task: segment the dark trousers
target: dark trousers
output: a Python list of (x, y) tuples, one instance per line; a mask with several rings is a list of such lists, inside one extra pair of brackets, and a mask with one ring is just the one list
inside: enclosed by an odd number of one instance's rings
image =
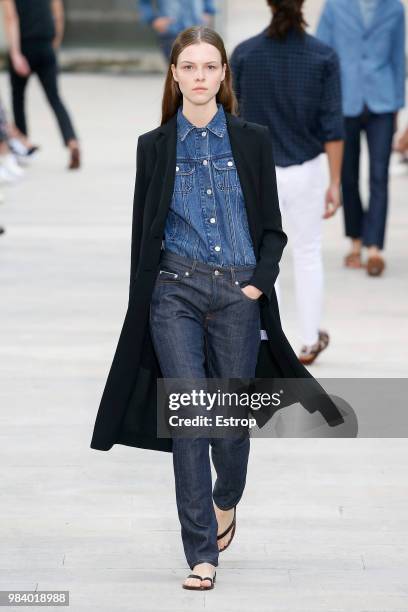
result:
[[(158, 274), (152, 296), (150, 310), (150, 332), (162, 373), (164, 378), (191, 379), (216, 378), (254, 378), (260, 342), (260, 310), (258, 300), (247, 297), (240, 288), (249, 282), (255, 266), (237, 267), (215, 267), (165, 250), (160, 265), (163, 274)], [(224, 511), (233, 507), (240, 501), (245, 486), (250, 444), (248, 431), (237, 437), (173, 437), (173, 460), (177, 506), (185, 555), (191, 570), (197, 563), (206, 562), (218, 566), (217, 525), (213, 502)], [(210, 445), (212, 460), (217, 476), (213, 491), (209, 453)]]
[[(58, 74), (58, 66), (55, 52), (50, 41), (35, 40), (29, 43), (24, 41), (22, 44), (22, 52), (29, 64), (32, 72), (37, 74), (46, 95), (48, 101), (56, 117), (65, 146), (70, 139), (76, 139), (76, 135), (70, 118), (66, 109), (59, 96), (57, 76)], [(23, 134), (28, 135), (25, 111), (25, 93), (30, 74), (27, 78), (16, 74), (9, 56), (8, 61), (8, 67), (11, 81), (12, 97), (12, 102), (15, 125)]]
[(172, 47), (176, 37), (174, 34), (167, 34), (166, 33), (158, 35), (158, 43), (160, 48), (162, 52), (165, 57), (166, 61), (169, 61), (170, 59)]
[[(363, 113), (356, 117), (345, 117), (345, 146), (342, 173), (342, 190), (345, 230), (347, 236), (353, 238), (361, 238), (364, 246), (376, 246), (382, 250), (384, 243), (388, 203), (388, 188), (389, 166), (394, 128), (394, 113), (373, 113), (366, 106)], [(365, 211), (362, 205), (359, 188), (360, 146), (360, 137), (362, 129), (366, 132), (369, 156), (369, 200), (368, 207)]]

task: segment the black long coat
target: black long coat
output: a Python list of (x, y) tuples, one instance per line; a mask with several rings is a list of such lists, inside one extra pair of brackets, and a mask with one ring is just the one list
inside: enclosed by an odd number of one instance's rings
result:
[[(157, 389), (156, 380), (162, 376), (149, 331), (149, 315), (150, 301), (157, 274), (167, 213), (172, 197), (175, 177), (177, 126), (175, 115), (166, 124), (138, 137), (136, 176), (133, 207), (130, 284), (128, 306), (118, 343), (99, 407), (90, 448), (107, 451), (116, 443), (142, 448), (172, 452), (172, 438), (158, 438), (156, 434), (157, 419), (156, 412)], [(318, 395), (322, 389), (298, 359), (282, 330), (274, 284), (279, 272), (279, 261), (287, 241), (287, 235), (282, 231), (271, 139), (267, 128), (244, 120), (225, 112), (232, 152), (244, 196), (250, 231), (257, 263), (251, 283), (264, 292), (259, 299), (262, 328), (267, 331), (268, 340), (261, 340), (255, 377), (264, 378), (302, 378), (314, 382)], [(300, 391), (298, 399), (309, 412), (322, 409), (318, 401), (311, 401), (309, 395)], [(324, 392), (324, 409), (337, 424), (338, 411)]]

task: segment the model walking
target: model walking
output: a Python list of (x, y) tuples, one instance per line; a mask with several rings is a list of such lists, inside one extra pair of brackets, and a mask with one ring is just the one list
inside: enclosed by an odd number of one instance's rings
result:
[[(321, 328), (324, 288), (324, 272), (321, 248), (323, 220), (332, 217), (340, 205), (340, 181), (344, 131), (341, 101), (340, 72), (338, 58), (332, 49), (306, 32), (302, 8), (304, 0), (267, 0), (273, 15), (271, 23), (259, 34), (238, 44), (231, 57), (231, 64), (241, 117), (269, 126), (273, 138), (279, 199), (284, 229), (288, 236), (293, 255), (296, 300), (302, 346), (298, 358), (309, 366), (329, 344), (329, 333)], [(325, 152), (327, 156), (330, 176), (328, 185), (324, 165)], [(276, 289), (279, 297), (279, 280)]]
[[(249, 231), (242, 189), (233, 156), (224, 112), (235, 112), (235, 99), (231, 87), (231, 78), (224, 46), (218, 35), (210, 30), (196, 28), (184, 32), (174, 44), (164, 91), (162, 124), (176, 115), (177, 143), (174, 191), (165, 226), (163, 250), (150, 308), (150, 332), (163, 376), (169, 378), (207, 378), (254, 377), (260, 341), (260, 316), (258, 299), (262, 293), (262, 282), (257, 282), (256, 259)], [(173, 439), (173, 458), (177, 505), (185, 554), (192, 573), (182, 586), (189, 589), (212, 588), (219, 552), (227, 547), (233, 535), (236, 507), (244, 491), (250, 444), (248, 432), (238, 438), (189, 438), (177, 437)], [(283, 249), (286, 239), (283, 232), (279, 233), (279, 211), (276, 197), (271, 194), (271, 212), (275, 217), (277, 245)], [(209, 445), (217, 477), (212, 491)], [(269, 170), (275, 172), (272, 163)]]
[[(128, 308), (95, 423), (91, 447), (100, 450), (108, 450), (116, 443), (147, 449), (173, 452), (176, 499), (182, 539), (187, 562), (192, 571), (183, 584), (186, 589), (213, 589), (219, 553), (230, 545), (236, 526), (236, 507), (244, 492), (250, 444), (247, 434), (234, 438), (174, 438), (157, 436), (157, 381), (161, 378), (306, 378), (316, 388), (316, 395), (298, 398), (308, 411), (315, 412), (321, 397), (334, 422), (344, 421), (333, 403), (297, 358), (281, 328), (274, 285), (279, 272), (279, 262), (288, 237), (282, 230), (271, 141), (267, 128), (236, 117), (230, 70), (223, 42), (217, 33), (208, 27), (196, 26), (183, 31), (174, 43), (164, 89), (161, 126), (139, 137), (133, 207), (130, 282)], [(218, 478), (212, 490), (209, 449)]]
[(6, 33), (9, 47), (8, 65), (12, 92), (12, 102), (15, 125), (19, 133), (25, 138), (28, 134), (25, 110), (25, 92), (30, 75), (35, 72), (38, 77), (57, 120), (64, 144), (70, 151), (68, 169), (77, 169), (80, 165), (80, 151), (78, 141), (69, 115), (60, 97), (58, 89), (58, 65), (55, 51), (59, 48), (62, 40), (64, 27), (64, 13), (62, 0), (2, 0)]

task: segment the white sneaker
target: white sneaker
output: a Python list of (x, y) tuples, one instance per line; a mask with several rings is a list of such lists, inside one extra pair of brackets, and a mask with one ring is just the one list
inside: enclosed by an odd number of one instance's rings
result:
[(12, 184), (16, 183), (19, 179), (16, 175), (12, 173), (4, 166), (0, 164), (0, 183), (8, 184)]
[(3, 168), (5, 168), (11, 174), (18, 178), (22, 177), (24, 175), (24, 171), (19, 165), (15, 157), (11, 152), (5, 155), (0, 157), (0, 162)]
[(28, 154), (28, 149), (21, 141), (16, 138), (10, 138), (8, 141), (9, 146), (13, 153), (20, 156), (24, 156)]
[(20, 165), (25, 166), (29, 165), (33, 158), (37, 155), (39, 151), (39, 147), (34, 145), (30, 147), (27, 147), (16, 138), (12, 138), (8, 140), (8, 144), (11, 151), (17, 159)]

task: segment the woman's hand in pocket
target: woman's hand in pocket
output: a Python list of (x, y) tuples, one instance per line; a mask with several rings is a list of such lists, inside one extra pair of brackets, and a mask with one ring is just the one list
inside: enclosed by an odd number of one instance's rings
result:
[(261, 296), (263, 292), (256, 287), (252, 285), (247, 285), (241, 288), (241, 289), (245, 294), (248, 297), (252, 299), (257, 299)]

